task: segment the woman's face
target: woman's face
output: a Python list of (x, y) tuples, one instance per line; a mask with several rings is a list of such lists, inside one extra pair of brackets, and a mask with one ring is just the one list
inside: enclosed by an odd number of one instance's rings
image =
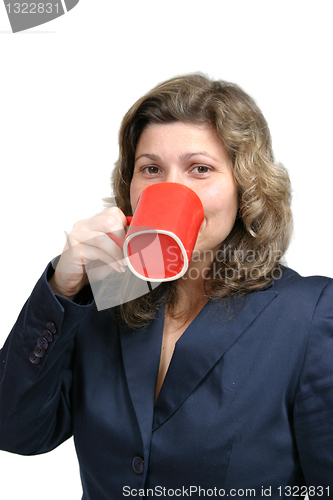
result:
[(176, 182), (185, 185), (193, 190), (200, 198), (204, 209), (205, 218), (200, 230), (195, 249), (199, 252), (217, 249), (221, 243), (229, 234), (233, 227), (238, 209), (238, 194), (236, 185), (232, 172), (231, 162), (219, 137), (214, 129), (204, 124), (187, 124), (180, 122), (175, 122), (168, 124), (151, 124), (144, 129), (138, 142), (136, 150), (134, 171), (130, 189), (131, 206), (134, 211), (141, 193), (146, 187), (159, 182)]

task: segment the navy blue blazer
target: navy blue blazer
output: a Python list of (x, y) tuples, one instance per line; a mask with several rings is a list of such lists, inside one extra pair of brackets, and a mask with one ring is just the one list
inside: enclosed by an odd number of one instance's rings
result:
[[(73, 435), (78, 456), (85, 500), (108, 500), (139, 496), (156, 497), (180, 496), (193, 498), (231, 496), (236, 498), (269, 496), (274, 499), (300, 496), (309, 488), (310, 499), (333, 496), (333, 285), (331, 279), (319, 277), (304, 278), (285, 268), (283, 276), (264, 289), (229, 303), (208, 302), (179, 340), (156, 404), (154, 400), (163, 331), (163, 309), (149, 326), (137, 332), (130, 331), (117, 323), (108, 310), (98, 312), (94, 304), (78, 305), (60, 297), (54, 297), (46, 281), (46, 274), (40, 279), (21, 313), (0, 354), (0, 449), (28, 455), (47, 452)], [(40, 349), (46, 353), (37, 365), (28, 359), (38, 339), (47, 336), (48, 346), (40, 340)]]

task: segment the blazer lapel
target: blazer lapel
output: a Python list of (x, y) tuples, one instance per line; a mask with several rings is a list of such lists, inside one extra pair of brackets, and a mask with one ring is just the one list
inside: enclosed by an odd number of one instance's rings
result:
[(183, 334), (176, 344), (172, 359), (157, 401), (155, 407), (153, 430), (163, 424), (177, 409), (207, 374), (215, 364), (262, 311), (275, 297), (278, 293), (271, 289), (251, 294), (243, 298), (237, 298), (230, 303), (230, 307), (226, 310), (225, 303), (209, 302), (205, 306)]
[(122, 331), (120, 334), (122, 353), (127, 382), (130, 394), (142, 436), (146, 458), (149, 456), (149, 451), (152, 429), (155, 395), (161, 349), (164, 320), (164, 309), (158, 313), (157, 318), (151, 324), (139, 331)]

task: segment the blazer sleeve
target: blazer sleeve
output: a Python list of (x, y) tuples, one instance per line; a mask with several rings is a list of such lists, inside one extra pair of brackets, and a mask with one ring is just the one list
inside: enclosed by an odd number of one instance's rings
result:
[[(14, 327), (0, 352), (0, 449), (24, 455), (29, 455), (50, 451), (72, 435), (71, 399), (72, 375), (72, 363), (77, 329), (93, 306), (93, 301), (86, 305), (79, 305), (59, 296), (55, 297), (47, 282), (47, 270), (37, 283), (30, 297), (23, 308)], [(43, 357), (37, 357), (32, 351)]]
[(315, 492), (319, 496), (323, 487), (323, 496), (333, 495), (333, 281), (331, 280), (323, 289), (314, 311), (307, 347), (294, 410), (294, 423), (296, 438), (301, 464), (307, 487), (318, 488), (311, 490), (311, 497)]

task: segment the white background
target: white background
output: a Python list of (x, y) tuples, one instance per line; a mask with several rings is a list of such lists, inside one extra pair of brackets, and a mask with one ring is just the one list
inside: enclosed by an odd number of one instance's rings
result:
[[(286, 258), (288, 265), (304, 275), (319, 274), (333, 276), (332, 251), (332, 87), (332, 10), (330, 1), (216, 0), (138, 1), (82, 0), (73, 10), (52, 22), (25, 32), (12, 34), (4, 5), (0, 4), (0, 78), (1, 247), (1, 320), (0, 341), (2, 345), (27, 297), (49, 260), (62, 251), (65, 239), (64, 232), (69, 231), (76, 220), (90, 216), (104, 209), (102, 199), (110, 194), (109, 180), (112, 167), (117, 158), (117, 135), (121, 118), (134, 101), (156, 84), (178, 74), (200, 71), (211, 77), (235, 82), (256, 99), (270, 125), (275, 155), (289, 170), (293, 185), (294, 237)], [(48, 500), (73, 500), (82, 498), (79, 473), (72, 440), (45, 456), (27, 458), (0, 452), (1, 500), (32, 499), (39, 495)]]

